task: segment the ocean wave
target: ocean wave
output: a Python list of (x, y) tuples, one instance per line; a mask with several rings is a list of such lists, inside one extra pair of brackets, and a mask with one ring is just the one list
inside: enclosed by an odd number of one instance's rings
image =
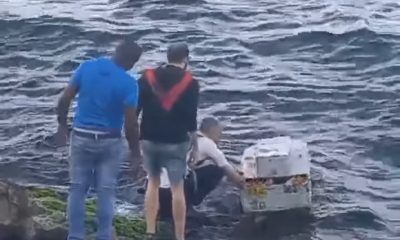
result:
[[(145, 52), (135, 71), (164, 62), (165, 48), (168, 43), (187, 40), (191, 49), (191, 69), (201, 85), (199, 119), (207, 115), (214, 115), (220, 118), (226, 127), (224, 141), (220, 144), (228, 156), (237, 156), (257, 139), (281, 135), (290, 135), (308, 142), (312, 156), (314, 185), (313, 194), (313, 218), (298, 228), (295, 220), (287, 220), (282, 231), (270, 229), (263, 235), (278, 239), (396, 239), (400, 226), (397, 217), (400, 213), (398, 187), (400, 176), (398, 159), (400, 134), (398, 78), (400, 71), (398, 56), (400, 48), (399, 21), (400, 4), (390, 0), (350, 4), (344, 1), (297, 1), (288, 2), (259, 0), (253, 1), (135, 1), (25, 1), (0, 1), (0, 142), (0, 176), (31, 183), (66, 186), (68, 182), (66, 149), (54, 149), (41, 143), (56, 127), (54, 108), (58, 95), (79, 63), (88, 58), (111, 54), (114, 46), (122, 37), (131, 37), (143, 45)], [(197, 239), (231, 239), (233, 230), (231, 214), (237, 192), (228, 184), (211, 195), (202, 209), (211, 217), (210, 223), (198, 234)], [(127, 177), (128, 164), (123, 164), (118, 193), (120, 198), (131, 202), (141, 209), (142, 199), (132, 191), (138, 183)], [(223, 215), (215, 216), (215, 209)]]

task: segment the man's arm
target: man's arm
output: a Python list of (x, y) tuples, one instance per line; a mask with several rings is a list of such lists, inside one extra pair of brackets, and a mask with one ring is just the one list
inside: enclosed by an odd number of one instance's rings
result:
[(240, 188), (243, 184), (243, 179), (234, 168), (228, 161), (225, 156), (223, 152), (219, 149), (217, 147), (215, 144), (209, 145), (211, 146), (207, 146), (208, 151), (207, 152), (210, 158), (212, 158), (217, 165), (222, 168), (225, 174), (228, 178), (229, 180), (233, 182)]
[(73, 99), (74, 99), (78, 91), (81, 84), (84, 65), (85, 64), (81, 64), (76, 70), (73, 75), (68, 85), (64, 90), (60, 98), (59, 98), (56, 110), (57, 114), (57, 119), (59, 126), (63, 128), (67, 128), (67, 120), (69, 108)]
[(230, 180), (235, 183), (238, 187), (242, 187), (244, 182), (244, 179), (238, 173), (234, 168), (232, 165), (229, 164), (222, 167), (225, 174), (228, 178)]
[(77, 93), (77, 89), (76, 86), (69, 84), (64, 90), (61, 96), (58, 101), (57, 108), (57, 120), (60, 127), (67, 127), (67, 120), (69, 108), (71, 104), (72, 100), (73, 100)]
[(124, 123), (125, 129), (125, 135), (128, 142), (129, 148), (131, 152), (135, 157), (139, 157), (141, 154), (140, 155), (139, 140), (139, 128), (137, 116), (137, 109), (134, 107), (126, 107), (125, 110), (125, 125)]
[(145, 80), (146, 82), (144, 72), (138, 81), (138, 92), (139, 96), (138, 97), (138, 101), (136, 113), (137, 117), (139, 116), (142, 110), (142, 104), (144, 99), (143, 98), (144, 95), (143, 94), (144, 91), (143, 91)]
[(126, 94), (124, 102), (125, 108), (125, 121), (124, 125), (125, 131), (125, 135), (128, 142), (129, 148), (132, 154), (136, 157), (141, 156), (140, 152), (139, 143), (139, 130), (137, 114), (137, 110), (139, 95), (138, 84), (135, 79), (131, 79), (128, 81), (128, 85), (126, 89)]
[(74, 73), (68, 85), (64, 90), (61, 96), (58, 101), (56, 109), (57, 118), (58, 126), (57, 130), (54, 136), (53, 135), (54, 140), (54, 144), (58, 146), (63, 146), (66, 144), (68, 132), (67, 122), (68, 112), (72, 101), (76, 95), (80, 87), (82, 79), (83, 64), (81, 64)]

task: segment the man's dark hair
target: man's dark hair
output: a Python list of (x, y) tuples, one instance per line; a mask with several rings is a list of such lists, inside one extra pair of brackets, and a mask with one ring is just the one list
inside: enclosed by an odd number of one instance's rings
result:
[(135, 42), (132, 40), (124, 39), (126, 40), (121, 41), (116, 48), (114, 57), (118, 64), (122, 65), (127, 70), (132, 68), (134, 64), (138, 61), (141, 56), (143, 51), (141, 47)]
[(220, 125), (219, 121), (215, 118), (213, 117), (207, 117), (203, 119), (200, 125), (200, 131), (205, 132), (210, 130), (211, 128), (216, 127)]
[(169, 63), (181, 63), (185, 58), (189, 56), (189, 49), (187, 44), (183, 43), (177, 43), (169, 46), (167, 50), (167, 59)]

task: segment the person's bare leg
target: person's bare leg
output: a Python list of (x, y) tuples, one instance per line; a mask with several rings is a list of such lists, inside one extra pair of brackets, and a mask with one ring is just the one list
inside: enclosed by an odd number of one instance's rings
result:
[(172, 206), (174, 223), (175, 229), (175, 233), (177, 240), (183, 240), (185, 239), (185, 235), (186, 213), (186, 203), (184, 191), (184, 184), (183, 180), (178, 184), (173, 185), (175, 186), (171, 186), (172, 198)]
[(159, 193), (160, 177), (149, 177), (147, 189), (145, 195), (145, 205), (146, 227), (146, 232), (149, 233), (154, 234), (156, 231), (156, 223), (159, 206)]

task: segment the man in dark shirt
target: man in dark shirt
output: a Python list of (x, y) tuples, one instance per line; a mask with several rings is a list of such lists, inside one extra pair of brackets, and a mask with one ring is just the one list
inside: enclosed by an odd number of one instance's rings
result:
[(149, 236), (155, 235), (156, 221), (159, 205), (159, 192), (161, 169), (166, 167), (171, 185), (173, 214), (176, 239), (184, 240), (186, 212), (186, 204), (183, 186), (183, 182), (186, 171), (186, 161), (190, 148), (192, 157), (196, 159), (198, 151), (197, 140), (197, 112), (199, 89), (199, 84), (186, 69), (188, 61), (189, 52), (187, 44), (174, 44), (169, 47), (167, 52), (168, 64), (154, 69), (147, 70), (139, 82), (140, 95), (139, 100), (139, 112), (142, 111), (142, 119), (140, 127), (140, 136), (143, 155), (144, 167), (149, 177), (148, 186), (145, 196), (145, 203), (147, 230)]

